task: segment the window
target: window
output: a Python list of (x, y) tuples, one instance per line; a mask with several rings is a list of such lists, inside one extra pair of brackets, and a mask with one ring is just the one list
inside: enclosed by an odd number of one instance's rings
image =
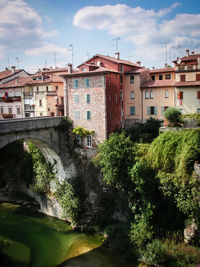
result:
[(166, 106), (161, 106), (161, 114), (164, 115), (164, 112), (170, 107)]
[(197, 99), (199, 99), (200, 101), (200, 91), (197, 91)]
[(120, 101), (123, 102), (123, 91), (121, 89), (120, 94)]
[(89, 147), (93, 146), (92, 145), (92, 136), (88, 135), (86, 138), (86, 145)]
[(120, 71), (123, 72), (123, 64), (120, 64)]
[(197, 111), (197, 113), (200, 113), (200, 108), (198, 108)]
[(149, 115), (157, 115), (157, 108), (154, 106), (148, 106), (147, 110), (148, 108), (147, 113)]
[(180, 80), (181, 82), (185, 82), (185, 75), (180, 75)]
[(200, 74), (196, 74), (196, 81), (200, 81)]
[(80, 95), (76, 94), (74, 96), (74, 101), (75, 103), (79, 103), (79, 96)]
[(177, 99), (183, 99), (183, 92), (181, 91), (180, 90), (177, 94)]
[(41, 108), (42, 104), (42, 100), (39, 100), (39, 105)]
[(171, 78), (171, 74), (166, 74), (165, 77), (166, 80), (170, 80)]
[(148, 99), (149, 97), (149, 91), (147, 89), (145, 92), (145, 98)]
[(75, 117), (76, 121), (78, 119), (80, 119), (80, 111), (75, 111)]
[(135, 98), (135, 94), (134, 91), (131, 91), (131, 99), (134, 99)]
[(20, 115), (21, 113), (21, 109), (19, 108), (17, 108), (17, 115)]
[(91, 79), (87, 78), (85, 80), (85, 87), (88, 88), (89, 88), (90, 84), (90, 80)]
[(46, 91), (48, 91), (48, 86), (46, 86)]
[(132, 106), (130, 108), (130, 115), (135, 115), (135, 108), (136, 107)]
[(40, 113), (40, 116), (43, 116), (43, 113)]
[(131, 75), (130, 78), (130, 83), (134, 83), (134, 75)]
[(63, 106), (64, 104), (64, 97), (60, 97), (61, 103)]
[(165, 98), (169, 98), (169, 91), (167, 90), (165, 90)]
[(86, 94), (86, 103), (90, 103), (90, 94)]
[(163, 75), (159, 75), (159, 80), (163, 80)]
[(81, 70), (84, 72), (88, 71), (87, 70), (84, 66)]
[(37, 92), (39, 92), (39, 87), (36, 88)]
[(87, 120), (90, 120), (91, 118), (91, 112), (90, 111), (86, 111), (86, 116)]
[(55, 86), (55, 90), (57, 91), (58, 90), (58, 86)]
[(5, 108), (1, 107), (1, 113), (4, 113), (4, 109)]
[(155, 75), (151, 75), (152, 82), (153, 81), (155, 81)]
[(77, 80), (73, 80), (74, 88), (78, 88), (78, 80), (76, 79)]
[(120, 75), (120, 82), (122, 85), (123, 81), (123, 75)]
[(12, 114), (12, 108), (8, 108), (8, 113), (11, 114)]
[(153, 99), (153, 90), (151, 90), (150, 93), (150, 98)]

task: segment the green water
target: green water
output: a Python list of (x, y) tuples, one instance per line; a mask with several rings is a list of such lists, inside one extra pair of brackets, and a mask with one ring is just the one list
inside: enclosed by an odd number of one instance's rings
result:
[(136, 265), (128, 265), (122, 261), (117, 255), (110, 254), (105, 248), (101, 247), (103, 243), (103, 238), (99, 235), (92, 235), (84, 233), (78, 233), (72, 230), (69, 224), (63, 221), (47, 216), (22, 209), (21, 207), (13, 204), (4, 203), (0, 205), (0, 239), (5, 238), (11, 241), (11, 245), (2, 249), (3, 255), (1, 255), (1, 267), (26, 267), (51, 267), (59, 265), (63, 266), (90, 267), (118, 267), (134, 266)]

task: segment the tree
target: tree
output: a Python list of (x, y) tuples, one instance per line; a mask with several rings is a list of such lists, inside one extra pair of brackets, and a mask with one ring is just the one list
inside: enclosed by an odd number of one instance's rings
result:
[(170, 126), (174, 126), (179, 125), (180, 127), (181, 119), (181, 113), (179, 109), (172, 107), (171, 107), (167, 109), (164, 114), (165, 119), (169, 122)]
[(134, 144), (130, 139), (130, 137), (126, 137), (125, 132), (120, 133), (122, 134), (112, 133), (109, 138), (109, 139), (104, 141), (104, 143), (98, 146), (98, 151), (99, 153), (96, 159), (96, 161), (99, 165), (103, 174), (103, 179), (107, 184), (112, 186), (118, 189), (122, 189), (124, 190), (128, 189), (131, 182), (129, 171), (134, 163), (135, 153), (135, 148)]

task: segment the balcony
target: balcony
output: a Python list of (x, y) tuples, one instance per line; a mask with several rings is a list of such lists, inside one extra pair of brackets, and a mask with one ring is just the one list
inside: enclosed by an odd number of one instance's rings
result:
[(46, 94), (46, 96), (57, 96), (57, 91), (48, 91), (44, 94)]
[(13, 97), (4, 98), (6, 97), (0, 97), (0, 102), (9, 102), (7, 103), (14, 102), (21, 102), (21, 97), (15, 97), (17, 96)]
[(29, 112), (27, 111), (31, 112), (34, 112), (35, 110), (35, 105), (31, 105), (25, 104), (24, 108), (25, 112)]

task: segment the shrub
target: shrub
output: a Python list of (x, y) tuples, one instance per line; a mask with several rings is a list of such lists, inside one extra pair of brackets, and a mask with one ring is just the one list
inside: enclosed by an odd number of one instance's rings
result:
[(164, 265), (162, 266), (167, 266), (166, 264), (168, 260), (169, 256), (167, 252), (166, 248), (162, 243), (162, 242), (156, 239), (154, 240), (146, 246), (146, 249), (141, 251), (141, 261), (145, 263), (146, 264), (153, 266), (159, 266)]
[(181, 113), (179, 109), (172, 107), (171, 107), (167, 109), (164, 114), (165, 119), (169, 122), (170, 126), (173, 126), (180, 125), (181, 121)]

